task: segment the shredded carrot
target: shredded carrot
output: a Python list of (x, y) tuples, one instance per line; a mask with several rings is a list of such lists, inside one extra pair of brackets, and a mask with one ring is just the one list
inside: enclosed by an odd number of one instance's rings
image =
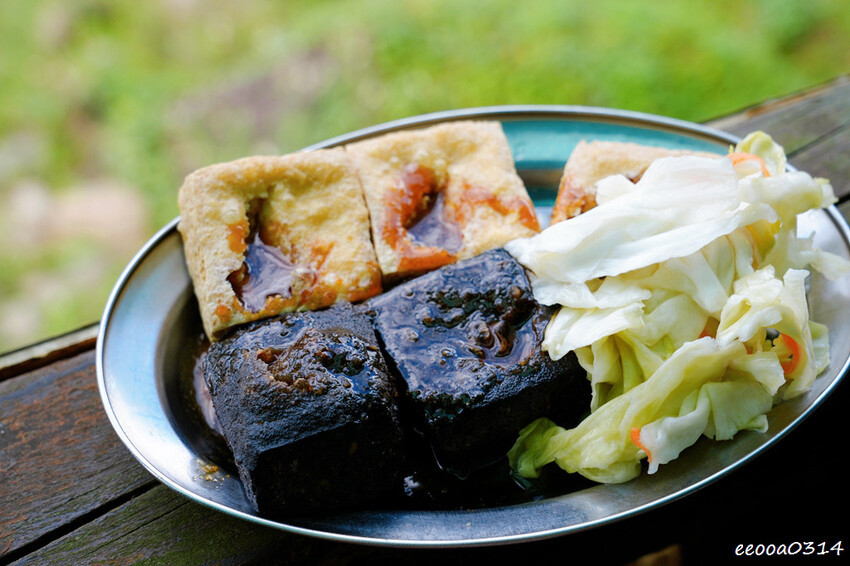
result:
[(803, 357), (801, 345), (787, 334), (780, 333), (775, 341), (779, 341), (788, 349), (790, 353), (786, 359), (780, 361), (780, 364), (786, 376), (791, 375), (797, 368)]
[(630, 431), (630, 439), (637, 447), (645, 452), (647, 456), (648, 461), (652, 462), (652, 457), (650, 452), (640, 441), (640, 433), (641, 429), (638, 427), (632, 427)]
[(718, 320), (710, 317), (707, 321), (705, 326), (701, 333), (700, 332), (699, 338), (710, 337), (715, 338), (719, 324)]
[(732, 152), (726, 155), (731, 160), (733, 165), (736, 165), (742, 162), (753, 160), (758, 162), (762, 173), (764, 177), (769, 177), (770, 174), (764, 161), (761, 157), (750, 153), (740, 152)]

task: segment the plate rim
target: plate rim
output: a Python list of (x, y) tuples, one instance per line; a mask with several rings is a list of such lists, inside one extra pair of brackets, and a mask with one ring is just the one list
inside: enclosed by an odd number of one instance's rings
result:
[(661, 125), (665, 130), (680, 133), (684, 130), (714, 142), (721, 139), (735, 145), (741, 138), (734, 134), (706, 125), (666, 116), (631, 110), (581, 105), (564, 105), (550, 104), (528, 105), (516, 104), (484, 106), (438, 111), (387, 121), (332, 137), (305, 147), (301, 151), (307, 151), (332, 147), (356, 141), (379, 134), (431, 125), (444, 122), (474, 119), (518, 119), (529, 118), (532, 114), (534, 119), (561, 118), (568, 116), (574, 119), (592, 118), (594, 122), (606, 121), (615, 122), (627, 121), (636, 124), (643, 124), (657, 128)]
[[(201, 496), (178, 484), (157, 468), (135, 445), (124, 429), (110, 401), (104, 364), (105, 347), (114, 310), (134, 274), (149, 255), (168, 238), (176, 235), (180, 217), (176, 216), (157, 231), (135, 254), (123, 270), (109, 294), (101, 317), (96, 340), (95, 369), (100, 398), (113, 430), (138, 462), (161, 483), (193, 501), (232, 516), (257, 524), (288, 532), (332, 541), (388, 547), (419, 548), (450, 548), (497, 545), (538, 540), (590, 530), (641, 514), (683, 498), (711, 484), (739, 467), (747, 464), (780, 441), (818, 408), (840, 383), (850, 367), (850, 357), (844, 361), (833, 379), (802, 413), (773, 436), (742, 457), (712, 474), (660, 498), (606, 517), (579, 524), (528, 533), (469, 539), (392, 539), (327, 531), (290, 524), (247, 513)], [(716, 143), (721, 142), (736, 143), (742, 138), (731, 133), (705, 125), (669, 117), (641, 112), (603, 107), (572, 105), (501, 105), (475, 107), (433, 112), (389, 121), (342, 134), (305, 147), (298, 151), (307, 151), (328, 148), (389, 132), (416, 128), (444, 122), (473, 119), (514, 120), (580, 120), (585, 118), (594, 123), (609, 122), (638, 127), (643, 126), (699, 138)], [(843, 240), (850, 246), (850, 227), (835, 205), (823, 209)]]

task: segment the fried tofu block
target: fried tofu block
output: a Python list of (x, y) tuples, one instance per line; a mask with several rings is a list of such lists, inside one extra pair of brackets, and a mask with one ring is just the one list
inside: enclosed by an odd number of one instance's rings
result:
[(397, 132), (347, 145), (346, 150), (355, 162), (362, 181), (371, 218), (373, 241), (385, 280), (398, 281), (502, 245), (511, 239), (530, 236), (539, 231), (538, 220), (530, 197), (516, 172), (510, 148), (499, 122), (463, 121), (442, 124), (418, 130)]
[(462, 476), (504, 458), (523, 426), (544, 415), (563, 423), (575, 422), (589, 404), (589, 383), (572, 353), (554, 362), (540, 347), (544, 332), (554, 310), (536, 303), (524, 268), (502, 248), (443, 267), (406, 282), (364, 303), (387, 353), (406, 387), (402, 391), (403, 406), (432, 448), (441, 467)]
[(328, 510), (365, 502), (403, 485), (404, 441), (398, 413), (396, 389), (388, 371), (369, 318), (344, 302), (323, 310), (291, 313), (241, 326), (211, 345), (204, 363), (204, 375), (224, 437), (231, 449), (248, 500), (258, 513), (268, 516), (298, 515), (319, 510)]
[(344, 150), (333, 149), (265, 157), (250, 157), (201, 169), (188, 176), (180, 190), (178, 199), (181, 217), (177, 227), (183, 238), (187, 266), (194, 286), (205, 331), (211, 340), (216, 340), (232, 326), (290, 311), (325, 307), (339, 301), (358, 301), (381, 292), (381, 273), (371, 241), (369, 217), (358, 175)]
[(600, 179), (620, 173), (636, 183), (651, 163), (657, 158), (687, 155), (718, 156), (712, 153), (670, 149), (625, 142), (593, 141), (589, 142), (581, 140), (570, 155), (563, 171), (555, 204), (551, 214), (550, 225), (576, 216), (596, 206), (596, 192), (595, 185)]

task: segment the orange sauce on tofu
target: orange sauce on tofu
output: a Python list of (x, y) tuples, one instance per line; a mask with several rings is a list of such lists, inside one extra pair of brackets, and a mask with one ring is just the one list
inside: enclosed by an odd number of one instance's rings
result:
[[(388, 193), (385, 199), (385, 214), (381, 237), (399, 255), (399, 271), (426, 271), (454, 262), (457, 258), (455, 254), (462, 244), (462, 237), (458, 223), (451, 217), (444, 200), (445, 183), (439, 183), (433, 170), (419, 164), (410, 164), (404, 168), (400, 181)], [(435, 245), (438, 240), (441, 245)]]
[(371, 273), (368, 279), (372, 282), (367, 286), (352, 286), (347, 289), (347, 296), (349, 301), (356, 302), (372, 297), (379, 294), (383, 291), (380, 268), (375, 265), (374, 268), (370, 268)]
[(517, 214), (520, 224), (533, 231), (539, 231), (540, 227), (538, 219), (532, 203), (529, 199), (514, 195), (500, 196), (482, 187), (466, 185), (460, 197), (455, 215), (461, 223), (466, 222), (473, 209), (479, 206), (487, 206), (503, 216), (508, 216), (513, 213)]
[(216, 306), (214, 313), (223, 324), (227, 324), (231, 318), (232, 312), (231, 308), (224, 304), (220, 304)]
[[(288, 235), (286, 226), (278, 223), (268, 223), (260, 228), (255, 224), (244, 243), (245, 251), (243, 262), (239, 269), (232, 272), (227, 278), (236, 296), (236, 308), (255, 314), (274, 314), (299, 307), (314, 309), (329, 306), (338, 300), (340, 289), (321, 276), (325, 270), (325, 264), (334, 244), (320, 241), (301, 246), (292, 246), (285, 250), (272, 242), (291, 242), (292, 238)], [(380, 291), (380, 278), (377, 273), (373, 278), (375, 282), (368, 290), (372, 295)], [(217, 311), (221, 318), (226, 313)]]
[(596, 206), (595, 195), (589, 194), (584, 190), (574, 186), (566, 176), (561, 183), (551, 215), (550, 225), (577, 216), (587, 211)]
[(227, 238), (229, 249), (236, 253), (244, 253), (247, 248), (247, 241), (250, 231), (249, 224), (247, 218), (240, 221), (229, 225), (228, 226), (228, 231)]
[(470, 220), (476, 207), (485, 206), (504, 216), (515, 214), (522, 225), (534, 231), (540, 231), (539, 221), (530, 199), (517, 196), (500, 196), (483, 187), (465, 185), (460, 194), (449, 199), (445, 193), (446, 183), (439, 182), (433, 170), (420, 164), (412, 163), (404, 168), (398, 183), (390, 190), (385, 198), (385, 214), (381, 237), (399, 256), (398, 271), (427, 271), (455, 261), (463, 243), (462, 227)]

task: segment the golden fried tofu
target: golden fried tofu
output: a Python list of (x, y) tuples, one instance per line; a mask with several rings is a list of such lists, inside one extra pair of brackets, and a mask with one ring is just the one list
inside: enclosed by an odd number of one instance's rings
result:
[(183, 238), (186, 261), (198, 301), (205, 332), (213, 341), (231, 326), (289, 311), (321, 308), (342, 300), (356, 302), (381, 292), (381, 274), (370, 236), (369, 218), (359, 177), (345, 151), (340, 149), (296, 153), (283, 156), (250, 157), (201, 169), (189, 175), (180, 190), (178, 199), (181, 217), (177, 227)]
[(530, 236), (540, 230), (532, 201), (516, 171), (508, 142), (499, 122), (461, 121), (446, 123), (417, 130), (395, 132), (347, 145), (346, 150), (356, 165), (362, 182), (371, 218), (373, 242), (384, 278), (391, 281), (407, 278), (502, 245), (511, 239)]
[(571, 154), (565, 166), (560, 182), (557, 198), (551, 216), (550, 225), (576, 216), (596, 206), (596, 192), (595, 185), (600, 179), (620, 173), (636, 183), (647, 168), (655, 159), (672, 156), (695, 155), (718, 157), (717, 154), (684, 150), (677, 150), (625, 142), (592, 141), (588, 142), (581, 140)]

